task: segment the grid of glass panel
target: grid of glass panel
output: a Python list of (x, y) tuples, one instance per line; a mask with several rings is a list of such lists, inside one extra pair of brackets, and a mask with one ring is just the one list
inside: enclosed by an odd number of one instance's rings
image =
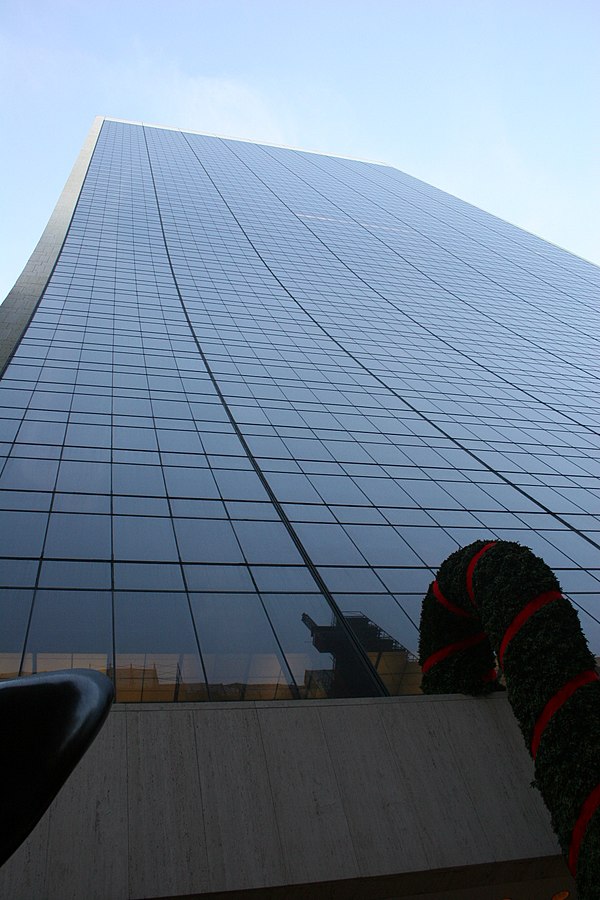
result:
[(93, 667), (114, 675), (119, 701), (286, 699), (393, 694), (419, 690), (414, 656), (421, 599), (437, 565), (453, 550), (483, 536), (518, 540), (546, 559), (577, 606), (593, 650), (600, 653), (597, 589), (600, 578), (600, 525), (598, 375), (598, 268), (389, 167), (105, 120), (62, 252), (36, 313), (0, 383), (1, 677), (72, 667)]

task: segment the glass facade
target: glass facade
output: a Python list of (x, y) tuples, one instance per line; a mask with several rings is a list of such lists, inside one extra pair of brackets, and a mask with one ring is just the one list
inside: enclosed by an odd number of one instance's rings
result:
[(480, 537), (494, 536), (527, 544), (553, 567), (579, 612), (593, 651), (600, 654), (600, 461), (598, 268), (388, 166), (105, 120), (60, 254), (39, 305), (0, 382), (0, 616), (0, 677), (72, 667), (93, 667), (114, 675), (119, 701), (259, 700), (398, 694), (419, 689), (414, 657), (420, 602), (435, 569), (451, 551)]

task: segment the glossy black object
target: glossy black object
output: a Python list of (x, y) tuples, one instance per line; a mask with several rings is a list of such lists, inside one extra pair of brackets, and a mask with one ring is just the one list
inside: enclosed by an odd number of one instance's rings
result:
[(26, 838), (48, 807), (99, 731), (110, 709), (114, 694), (112, 683), (106, 676), (90, 670), (70, 670), (27, 677), (0, 683), (0, 771), (2, 782), (0, 789), (0, 866), (4, 863)]

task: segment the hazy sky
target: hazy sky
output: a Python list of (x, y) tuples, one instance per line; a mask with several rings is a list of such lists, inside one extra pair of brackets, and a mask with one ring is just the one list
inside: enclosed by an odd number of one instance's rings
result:
[(594, 0), (284, 0), (14, 0), (0, 0), (0, 160), (3, 173), (0, 226), (0, 299), (9, 291), (40, 235), (95, 115), (101, 114), (290, 145), (387, 162), (600, 264), (600, 122), (600, 2)]

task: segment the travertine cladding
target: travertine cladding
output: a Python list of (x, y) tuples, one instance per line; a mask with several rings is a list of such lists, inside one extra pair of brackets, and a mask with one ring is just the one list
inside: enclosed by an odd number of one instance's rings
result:
[[(18, 900), (131, 900), (135, 898), (193, 896), (208, 892), (261, 889), (261, 896), (334, 897), (473, 898), (480, 900), (545, 900), (558, 890), (572, 887), (539, 795), (531, 788), (532, 768), (507, 700), (424, 696), (362, 700), (215, 704), (116, 705), (103, 732), (28, 841), (0, 872), (0, 896)], [(271, 893), (269, 887), (306, 884), (289, 894)], [(317, 883), (338, 882), (335, 894), (324, 892)]]
[(48, 281), (65, 238), (103, 121), (103, 117), (97, 117), (93, 124), (47, 225), (40, 239), (20, 276), (0, 307), (0, 374), (4, 369), (28, 324)]

